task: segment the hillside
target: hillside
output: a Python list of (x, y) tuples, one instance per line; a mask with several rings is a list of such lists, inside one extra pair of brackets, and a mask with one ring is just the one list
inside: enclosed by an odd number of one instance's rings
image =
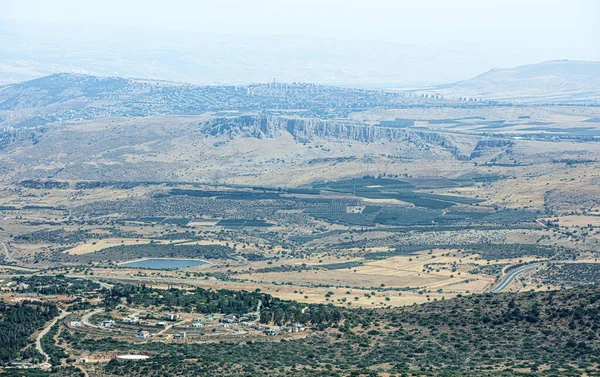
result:
[(447, 97), (468, 97), (492, 100), (527, 102), (569, 103), (592, 102), (598, 103), (600, 99), (600, 62), (594, 62), (562, 60), (558, 61), (551, 61), (505, 69), (493, 69), (471, 79), (433, 88), (427, 92), (441, 94)]
[[(578, 108), (575, 114), (569, 109), (496, 106), (485, 102), (468, 103), (438, 99), (418, 98), (411, 94), (300, 83), (287, 84), (275, 83), (240, 86), (201, 86), (161, 81), (69, 74), (55, 74), (26, 82), (0, 87), (0, 171), (6, 179), (25, 179), (34, 178), (154, 181), (191, 181), (257, 184), (266, 179), (273, 184), (289, 186), (320, 180), (323, 170), (331, 178), (368, 174), (376, 166), (404, 174), (407, 168), (419, 170), (421, 174), (438, 175), (440, 170), (430, 164), (402, 166), (397, 162), (436, 161), (441, 163), (472, 162), (458, 167), (457, 175), (473, 163), (515, 165), (579, 158), (581, 148), (575, 145), (552, 146), (552, 153), (532, 153), (531, 142), (507, 138), (513, 135), (539, 140), (589, 140), (600, 133), (593, 108)], [(595, 148), (590, 146), (586, 159), (593, 158)]]
[(470, 137), (446, 135), (419, 130), (388, 128), (366, 125), (355, 122), (273, 116), (193, 117), (156, 116), (129, 119), (111, 118), (44, 127), (0, 134), (0, 170), (5, 177), (92, 179), (152, 181), (196, 181), (218, 181), (236, 176), (258, 183), (262, 174), (282, 174), (288, 184), (294, 170), (306, 171), (293, 179), (306, 179), (312, 169), (326, 166), (334, 170), (332, 174), (343, 175), (349, 172), (333, 168), (338, 164), (348, 165), (365, 172), (376, 153), (415, 159), (466, 160), (478, 141)]
[[(253, 292), (222, 289), (203, 289), (153, 288), (136, 284), (115, 284), (109, 291), (88, 280), (41, 275), (32, 277), (15, 277), (10, 292), (37, 293), (60, 292), (64, 299), (79, 298), (64, 303), (66, 318), (53, 326), (54, 342), (45, 339), (44, 350), (52, 352), (54, 368), (50, 372), (40, 371), (35, 376), (65, 376), (82, 365), (75, 360), (79, 357), (94, 358), (96, 362), (84, 364), (89, 376), (176, 376), (185, 375), (258, 377), (263, 376), (363, 376), (518, 377), (535, 376), (556, 377), (597, 376), (600, 344), (600, 290), (596, 285), (555, 291), (471, 295), (466, 297), (436, 299), (420, 305), (366, 309), (354, 305), (306, 304), (292, 300), (282, 300), (257, 290)], [(19, 305), (0, 302), (0, 325), (16, 329), (2, 333), (13, 340), (0, 363), (16, 360), (39, 359), (27, 336), (57, 314), (56, 304), (25, 302)], [(124, 324), (117, 321), (106, 330), (89, 324), (104, 318), (125, 318), (130, 311), (167, 310), (179, 311), (184, 318), (171, 323), (177, 332), (183, 329), (189, 334), (185, 341), (169, 340), (157, 333), (144, 341), (137, 340), (130, 331), (139, 327), (156, 332), (147, 322), (161, 321), (145, 313), (145, 323)], [(233, 312), (249, 322), (240, 322), (232, 316), (231, 325), (244, 327), (236, 339), (232, 333), (215, 341), (199, 339), (221, 330), (203, 332), (205, 327), (221, 327), (211, 318)], [(147, 360), (119, 361), (114, 357), (125, 353), (147, 355)], [(90, 289), (103, 300), (96, 306), (78, 300), (89, 295)], [(262, 329), (276, 328), (283, 331), (273, 335), (249, 334), (257, 326)], [(34, 375), (13, 369), (0, 370), (2, 376)], [(199, 330), (186, 326), (193, 318), (205, 319)], [(297, 332), (283, 332), (292, 322), (303, 329)], [(389, 291), (369, 294), (391, 296), (406, 293)], [(71, 326), (73, 318), (82, 318), (83, 325)], [(253, 311), (260, 301), (260, 315)]]
[[(145, 352), (155, 356), (143, 363), (123, 363), (110, 362), (97, 370), (95, 375), (111, 376), (122, 375), (188, 375), (225, 376), (231, 375), (254, 376), (479, 376), (580, 376), (585, 369), (590, 376), (596, 375), (593, 369), (598, 362), (600, 318), (598, 314), (599, 294), (597, 287), (552, 292), (493, 295), (489, 294), (445, 300), (404, 308), (370, 310), (358, 309), (342, 309), (340, 321), (318, 325), (305, 337), (279, 341), (224, 342), (203, 344), (165, 344), (155, 341), (134, 344), (79, 331), (64, 332), (61, 336), (72, 349), (99, 352), (114, 350)], [(281, 307), (294, 310), (294, 305)]]
[(201, 86), (153, 80), (129, 79), (117, 77), (102, 77), (78, 74), (60, 73), (16, 84), (0, 87), (0, 125), (13, 127), (36, 126), (51, 122), (94, 119), (111, 116), (123, 116), (128, 117), (177, 114), (182, 115), (199, 114), (209, 111), (294, 111), (304, 115), (324, 117), (342, 116), (350, 111), (382, 106), (403, 107), (410, 101), (418, 104), (424, 100), (408, 99), (406, 94), (371, 90), (367, 90), (303, 83), (284, 84), (280, 83), (257, 84), (242, 86)]

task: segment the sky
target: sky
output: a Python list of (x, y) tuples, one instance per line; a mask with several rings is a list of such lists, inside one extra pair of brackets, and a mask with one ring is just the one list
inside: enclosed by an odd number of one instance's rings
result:
[(386, 41), (399, 45), (449, 49), (463, 52), (466, 57), (481, 62), (476, 68), (508, 67), (542, 61), (563, 59), (600, 61), (600, 0), (426, 0), (412, 1), (390, 0), (144, 0), (0, 0), (0, 21), (10, 21), (14, 23), (41, 23), (53, 25), (120, 26), (160, 29), (178, 32), (196, 32), (251, 36), (297, 35), (353, 41)]
[(284, 34), (321, 36), (345, 39), (371, 39), (386, 40), (407, 44), (455, 45), (459, 48), (471, 44), (499, 44), (501, 48), (521, 47), (536, 48), (554, 48), (558, 55), (563, 51), (569, 51), (578, 56), (597, 56), (600, 43), (600, 2), (595, 0), (438, 0), (401, 1), (395, 0), (157, 0), (0, 0), (1, 18), (23, 21), (37, 21), (57, 23), (80, 23), (106, 25), (125, 25), (176, 30), (239, 34), (277, 35)]

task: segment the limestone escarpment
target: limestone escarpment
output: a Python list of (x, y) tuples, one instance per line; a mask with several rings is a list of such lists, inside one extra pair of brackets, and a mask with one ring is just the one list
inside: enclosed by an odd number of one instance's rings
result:
[(289, 118), (278, 116), (241, 116), (226, 118), (215, 118), (199, 125), (204, 128), (204, 132), (213, 136), (224, 136), (232, 138), (240, 137), (275, 138), (287, 132), (300, 142), (307, 142), (319, 139), (324, 139), (370, 143), (386, 141), (401, 141), (413, 143), (421, 147), (432, 145), (445, 149), (458, 159), (463, 160), (469, 158), (455, 144), (449, 135), (407, 128), (385, 127), (348, 121), (328, 120), (309, 118)]

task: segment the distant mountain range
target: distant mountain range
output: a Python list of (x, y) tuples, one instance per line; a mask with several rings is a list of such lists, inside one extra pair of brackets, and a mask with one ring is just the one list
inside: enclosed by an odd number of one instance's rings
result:
[(440, 94), (444, 96), (456, 98), (463, 97), (490, 100), (529, 102), (567, 103), (600, 103), (600, 62), (558, 60), (560, 61), (551, 61), (505, 69), (493, 69), (471, 79), (446, 85), (438, 86), (422, 92), (432, 94)]
[(157, 115), (197, 115), (207, 112), (268, 111), (274, 113), (292, 111), (299, 115), (311, 117), (326, 118), (342, 116), (348, 112), (379, 107), (402, 107), (410, 104), (434, 102), (397, 92), (348, 88), (304, 83), (289, 84), (268, 83), (239, 86), (204, 86), (152, 80), (129, 79), (117, 77), (104, 77), (67, 73), (61, 73), (0, 87), (0, 125), (16, 127), (35, 126), (51, 122), (86, 120), (112, 116), (133, 117)]
[[(393, 108), (426, 106), (485, 106), (496, 101), (517, 103), (600, 104), (600, 62), (552, 61), (508, 69), (494, 69), (469, 80), (422, 90), (407, 92), (357, 89), (305, 83), (286, 84), (282, 83), (272, 83), (237, 86), (204, 86), (152, 80), (130, 79), (115, 77), (103, 77), (69, 73), (56, 74), (20, 83), (0, 87), (0, 125), (16, 127), (41, 125), (50, 122), (93, 119), (109, 116), (186, 115), (203, 113), (209, 111), (295, 111), (297, 115), (322, 118), (344, 117), (349, 112), (375, 108)], [(425, 98), (414, 94), (423, 94)]]

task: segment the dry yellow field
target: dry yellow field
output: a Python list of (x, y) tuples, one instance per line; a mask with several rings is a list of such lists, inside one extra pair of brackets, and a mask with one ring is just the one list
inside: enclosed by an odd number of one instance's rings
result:
[(324, 271), (320, 270), (318, 271), (305, 271), (293, 273), (271, 272), (273, 273), (249, 274), (239, 275), (239, 278), (260, 282), (274, 282), (290, 283), (293, 285), (324, 285), (376, 288), (382, 285), (389, 287), (421, 287), (429, 285), (444, 279), (443, 277), (425, 274), (421, 276), (413, 276), (404, 274), (388, 275), (355, 272), (348, 270), (340, 270)]
[[(282, 299), (293, 300), (306, 303), (332, 303), (338, 305), (368, 307), (402, 306), (426, 302), (430, 300), (454, 297), (456, 293), (440, 293), (434, 292), (423, 294), (412, 292), (400, 292), (392, 291), (374, 292), (368, 289), (337, 288), (319, 287), (305, 287), (282, 285), (276, 285), (258, 282), (234, 282), (185, 278), (183, 271), (165, 271), (165, 273), (160, 272), (161, 275), (169, 276), (173, 279), (166, 283), (159, 278), (139, 280), (148, 286), (165, 289), (171, 287), (187, 288), (191, 286), (204, 288), (241, 290), (252, 291), (259, 289), (263, 292)], [(114, 270), (110, 269), (94, 269), (94, 275), (99, 276), (110, 275), (115, 276), (110, 280), (119, 281), (119, 276), (128, 278), (121, 281), (128, 283), (136, 282), (136, 275), (139, 270), (131, 269)], [(327, 298), (329, 292), (334, 293)]]
[[(454, 291), (484, 291), (493, 280), (490, 276), (472, 275), (466, 273), (471, 269), (465, 263), (484, 262), (476, 260), (477, 256), (470, 256), (463, 259), (450, 256), (441, 256), (449, 250), (436, 250), (433, 254), (422, 253), (417, 255), (392, 257), (385, 260), (369, 262), (363, 265), (347, 269), (325, 270), (308, 270), (289, 272), (248, 273), (237, 275), (238, 278), (263, 283), (275, 282), (296, 285), (316, 285), (321, 284), (341, 287), (378, 288), (383, 286), (390, 288), (407, 288), (443, 289), (447, 287)], [(304, 262), (308, 265), (317, 267), (322, 264), (348, 262), (356, 259), (341, 260), (333, 258), (322, 258), (318, 264), (313, 260)], [(425, 270), (427, 265), (435, 266), (434, 271)], [(456, 272), (451, 271), (453, 263), (456, 263)], [(293, 263), (288, 262), (291, 266), (300, 262)], [(463, 282), (468, 279), (468, 284)]]
[(78, 245), (72, 248), (65, 251), (65, 253), (76, 255), (86, 254), (99, 251), (103, 249), (115, 246), (136, 245), (147, 244), (151, 242), (160, 243), (164, 244), (169, 243), (169, 241), (161, 240), (139, 239), (118, 239), (110, 238), (108, 239), (103, 239), (92, 242), (84, 243)]
[(562, 216), (558, 217), (558, 221), (560, 226), (571, 227), (585, 227), (589, 225), (596, 227), (600, 226), (600, 216), (575, 215), (571, 215), (567, 216)]
[[(396, 288), (410, 288), (435, 292), (439, 290), (445, 294), (472, 293), (488, 291), (497, 277), (488, 275), (470, 273), (473, 267), (498, 264), (505, 265), (537, 261), (536, 257), (525, 257), (487, 261), (476, 255), (462, 255), (455, 250), (435, 249), (431, 252), (427, 251), (405, 256), (395, 256), (384, 260), (372, 261), (356, 267), (330, 270), (311, 270), (276, 272), (245, 272), (234, 276), (252, 283), (263, 284), (279, 284), (299, 286), (329, 285), (333, 287), (353, 287), (359, 289)], [(323, 264), (348, 262), (358, 260), (358, 258), (340, 260), (332, 257), (323, 257), (315, 259), (278, 262), (268, 266), (266, 262), (258, 262), (249, 264), (228, 265), (228, 270), (247, 271), (250, 265), (253, 269), (284, 265), (297, 266), (302, 263), (316, 267)], [(210, 269), (222, 270), (221, 266), (215, 263)]]

